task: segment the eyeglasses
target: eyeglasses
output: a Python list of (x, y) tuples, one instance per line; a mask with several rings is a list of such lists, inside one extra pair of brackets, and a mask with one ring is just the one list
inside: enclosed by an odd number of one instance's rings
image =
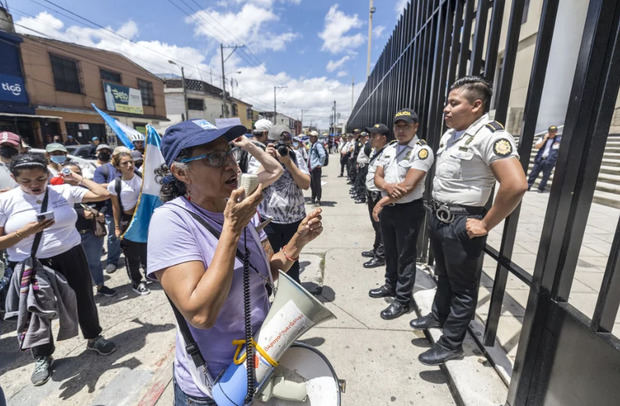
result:
[(233, 149), (228, 149), (226, 150), (216, 151), (203, 154), (193, 157), (183, 159), (178, 162), (184, 163), (188, 163), (194, 161), (206, 159), (206, 164), (211, 167), (217, 167), (215, 168), (223, 167), (228, 162), (229, 158), (233, 157)]

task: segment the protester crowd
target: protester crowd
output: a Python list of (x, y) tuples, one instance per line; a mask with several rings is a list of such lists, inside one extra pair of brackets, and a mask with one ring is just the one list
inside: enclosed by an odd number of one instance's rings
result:
[[(104, 285), (104, 273), (116, 272), (122, 252), (130, 286), (137, 295), (149, 294), (148, 279), (158, 279), (169, 298), (179, 322), (174, 370), (176, 404), (214, 404), (203, 384), (220, 373), (231, 361), (235, 348), (229, 344), (251, 330), (257, 332), (269, 308), (268, 298), (279, 269), (299, 283), (299, 252), (321, 233), (322, 169), (329, 164), (329, 153), (339, 154), (340, 177), (346, 176), (354, 203), (366, 204), (375, 236), (372, 248), (361, 253), (366, 268), (386, 266), (384, 284), (368, 292), (371, 298), (393, 298), (379, 316), (389, 321), (408, 313), (414, 305), (412, 293), (415, 282), (418, 235), (426, 215), (438, 284), (431, 314), (410, 321), (412, 329), (443, 327), (442, 339), (418, 358), (425, 364), (436, 365), (461, 356), (466, 328), (475, 311), (485, 236), (517, 206), (528, 185), (519, 162), (513, 137), (487, 115), (492, 92), (490, 85), (478, 77), (465, 77), (452, 84), (443, 115), (448, 128), (435, 151), (418, 135), (419, 119), (415, 111), (404, 107), (395, 114), (390, 127), (382, 122), (337, 138), (320, 139), (318, 131), (298, 135), (265, 119), (258, 120), (250, 133), (239, 125), (219, 129), (201, 120), (185, 121), (168, 128), (162, 139), (161, 152), (166, 163), (157, 169), (163, 205), (153, 213), (148, 242), (132, 241), (124, 236), (138, 202), (142, 181), (141, 166), (145, 138), (133, 138), (134, 149), (112, 147), (93, 139), (96, 169), (92, 180), (83, 177), (80, 165), (69, 158), (67, 148), (57, 141), (46, 145), (44, 156), (26, 152), (18, 134), (0, 132), (0, 248), (6, 252), (7, 264), (3, 282), (9, 289), (10, 303), (15, 304), (34, 287), (23, 288), (24, 277), (36, 271), (37, 275), (48, 275), (48, 288), (63, 293), (67, 319), (61, 330), (63, 338), (77, 335), (78, 324), (87, 340), (86, 348), (105, 355), (115, 351), (115, 344), (101, 336), (94, 295), (114, 296), (116, 291)], [(18, 317), (18, 325), (27, 327), (19, 335), (20, 349), (31, 348), (35, 361), (32, 384), (43, 385), (50, 377), (54, 346), (48, 321), (36, 329), (24, 322), (29, 316), (13, 305), (6, 313)], [(540, 161), (555, 157), (559, 140), (551, 130), (536, 146), (542, 149)], [(256, 174), (260, 186), (247, 197), (239, 185), (241, 173)], [(207, 377), (205, 382), (196, 382), (197, 356), (186, 353), (191, 343), (202, 355)], [(312, 212), (307, 213), (303, 191), (311, 188)], [(550, 164), (541, 164), (535, 169), (546, 173), (540, 188), (544, 189)], [(494, 204), (485, 208), (495, 183), (499, 182)], [(432, 198), (425, 200), (425, 184), (433, 182)], [(11, 272), (23, 272), (22, 281), (11, 277)], [(434, 164), (434, 178), (426, 180)], [(107, 248), (104, 267), (104, 238)]]

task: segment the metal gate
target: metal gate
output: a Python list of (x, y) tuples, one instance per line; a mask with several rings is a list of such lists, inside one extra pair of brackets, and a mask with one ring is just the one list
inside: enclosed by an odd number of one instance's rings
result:
[[(499, 250), (487, 245), (485, 260), (493, 259), (497, 264), (484, 339), (485, 345), (492, 345), (495, 340), (508, 274), (512, 274), (529, 286), (530, 290), (507, 400), (507, 405), (617, 405), (620, 398), (620, 340), (611, 334), (620, 302), (620, 221), (617, 226), (593, 317), (589, 319), (568, 302), (584, 233), (620, 84), (620, 2), (616, 0), (591, 0), (589, 4), (565, 121), (562, 141), (534, 268), (528, 271), (511, 261), (520, 212), (520, 206), (505, 221)], [(413, 0), (406, 8), (359, 96), (348, 123), (348, 128), (369, 126), (377, 122), (390, 123), (394, 113), (401, 107), (413, 107), (420, 116), (419, 134), (436, 150), (443, 130), (442, 111), (449, 85), (458, 77), (468, 74), (479, 75), (496, 84), (492, 108), (497, 121), (506, 121), (522, 19), (528, 0), (511, 0), (501, 67), (497, 69), (499, 43), (506, 2), (502, 0)], [(559, 0), (544, 0), (518, 146), (522, 165), (527, 170), (540, 106)], [(432, 262), (426, 235), (422, 235), (418, 247), (423, 259)], [(427, 178), (427, 194), (432, 186), (432, 172)]]

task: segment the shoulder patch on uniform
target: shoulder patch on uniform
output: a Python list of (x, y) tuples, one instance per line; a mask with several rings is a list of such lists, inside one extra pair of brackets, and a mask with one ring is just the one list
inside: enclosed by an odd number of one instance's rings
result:
[(493, 121), (488, 123), (484, 126), (493, 132), (498, 131), (505, 129), (504, 128), (504, 126), (500, 123), (496, 121)]
[(509, 140), (505, 138), (501, 138), (501, 139), (496, 140), (493, 147), (494, 152), (499, 156), (504, 157), (510, 155), (513, 151), (512, 145)]
[(422, 139), (419, 139), (416, 143), (416, 144), (420, 145), (424, 146), (422, 145), (427, 145), (427, 144), (426, 140)]
[(420, 160), (425, 160), (428, 156), (429, 154), (427, 149), (423, 148), (419, 150), (417, 155)]
[(397, 142), (397, 140), (393, 140), (389, 142), (388, 145), (391, 146), (396, 144)]

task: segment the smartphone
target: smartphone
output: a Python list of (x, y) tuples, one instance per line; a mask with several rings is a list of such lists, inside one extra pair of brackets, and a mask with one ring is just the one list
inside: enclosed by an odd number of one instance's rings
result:
[(37, 221), (41, 222), (43, 221), (50, 220), (54, 219), (54, 212), (52, 211), (49, 211), (45, 212), (37, 214)]

